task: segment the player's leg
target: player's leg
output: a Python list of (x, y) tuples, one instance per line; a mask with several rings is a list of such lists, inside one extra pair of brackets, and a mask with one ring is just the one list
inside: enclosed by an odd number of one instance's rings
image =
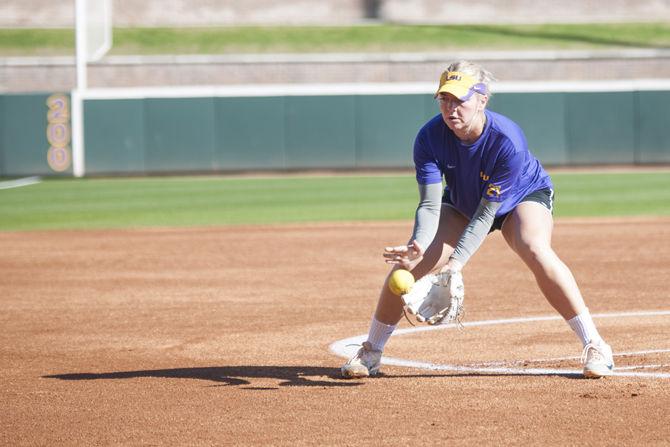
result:
[(571, 319), (580, 313), (586, 308), (582, 295), (572, 274), (568, 268), (559, 258), (551, 246), (551, 240), (553, 228), (553, 219), (550, 211), (540, 204), (533, 202), (522, 202), (507, 218), (502, 228), (503, 235), (508, 244), (520, 257), (533, 273), (542, 292), (552, 306), (567, 320)]
[(608, 375), (613, 367), (611, 349), (603, 340), (596, 328), (574, 277), (570, 270), (554, 251), (551, 245), (553, 226), (553, 219), (550, 211), (546, 206), (534, 201), (527, 201), (519, 204), (506, 220), (502, 229), (504, 237), (508, 244), (520, 257), (533, 273), (540, 289), (548, 301), (563, 317), (581, 340), (584, 347), (584, 353), (587, 358), (584, 370), (585, 376), (596, 377)]
[[(367, 340), (359, 350), (342, 368), (342, 376), (349, 378), (362, 377), (377, 374), (383, 349), (397, 325), (403, 314), (403, 307), (401, 299), (389, 290), (388, 283), (391, 272), (399, 267), (394, 267), (387, 276), (381, 290), (376, 310), (371, 322)], [(446, 264), (460, 236), (468, 222), (460, 213), (450, 206), (442, 205), (440, 221), (436, 235), (432, 243), (426, 250), (423, 257), (411, 270), (414, 277), (418, 279), (426, 275), (437, 271)]]

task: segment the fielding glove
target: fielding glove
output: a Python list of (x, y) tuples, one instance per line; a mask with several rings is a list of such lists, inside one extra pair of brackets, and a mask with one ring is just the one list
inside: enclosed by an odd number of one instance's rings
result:
[(416, 316), (417, 321), (433, 325), (441, 323), (445, 324), (459, 319), (463, 312), (464, 286), (461, 272), (448, 270), (437, 274), (426, 275), (414, 284), (409, 292), (401, 296), (404, 305), (408, 312)]

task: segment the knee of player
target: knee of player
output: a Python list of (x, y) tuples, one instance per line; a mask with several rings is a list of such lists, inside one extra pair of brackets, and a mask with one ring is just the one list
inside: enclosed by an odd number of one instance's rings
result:
[(540, 268), (546, 269), (551, 267), (556, 259), (556, 257), (551, 247), (543, 243), (535, 243), (531, 242), (517, 245), (516, 250), (518, 254), (524, 261), (527, 264), (533, 269)]

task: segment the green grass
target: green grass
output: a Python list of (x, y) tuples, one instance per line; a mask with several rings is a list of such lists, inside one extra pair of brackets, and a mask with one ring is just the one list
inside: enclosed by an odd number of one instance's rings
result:
[[(272, 224), (313, 222), (411, 220), (417, 203), (416, 185), (412, 173), (402, 175), (374, 176), (338, 176), (257, 178), (173, 177), (117, 179), (50, 179), (39, 184), (15, 189), (0, 190), (0, 230), (77, 229), (206, 226), (249, 224)], [(670, 175), (666, 172), (655, 173), (556, 173), (552, 175), (557, 191), (556, 216), (626, 216), (641, 215), (670, 216)]]
[(627, 173), (582, 173), (578, 174), (570, 173), (555, 173), (551, 175), (555, 186), (556, 196), (556, 204), (555, 213), (557, 217), (638, 216), (670, 216), (670, 172)]
[[(439, 51), (470, 49), (492, 50), (499, 49), (593, 49), (634, 47), (649, 48), (670, 48), (670, 24), (666, 23), (622, 24), (556, 24), (534, 25), (377, 25), (338, 27), (230, 27), (208, 28), (119, 28), (114, 30), (114, 44), (111, 54), (205, 54), (290, 52)], [(69, 29), (0, 29), (0, 55), (43, 55), (72, 54), (74, 50), (74, 32)]]

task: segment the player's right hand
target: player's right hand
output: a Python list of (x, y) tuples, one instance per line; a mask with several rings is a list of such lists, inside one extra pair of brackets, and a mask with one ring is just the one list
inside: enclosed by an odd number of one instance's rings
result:
[(386, 263), (400, 266), (405, 269), (410, 270), (419, 262), (423, 255), (425, 250), (416, 240), (407, 245), (395, 246), (390, 246), (386, 247), (383, 255)]

